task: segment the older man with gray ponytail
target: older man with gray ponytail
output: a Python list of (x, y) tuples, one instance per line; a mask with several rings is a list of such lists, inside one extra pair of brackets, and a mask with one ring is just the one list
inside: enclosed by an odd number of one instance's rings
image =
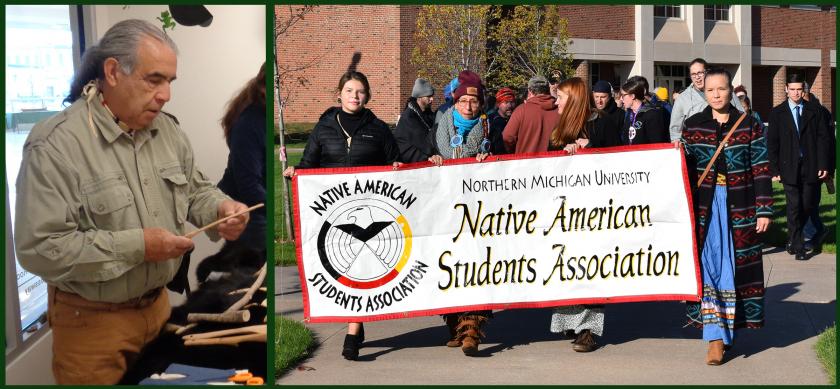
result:
[[(246, 209), (245, 205), (231, 200), (209, 182), (195, 164), (192, 147), (173, 116), (161, 111), (170, 98), (170, 86), (177, 76), (176, 46), (164, 32), (146, 21), (126, 20), (112, 26), (97, 45), (89, 48), (72, 83), (67, 109), (37, 124), (26, 141), (17, 186), (15, 241), (17, 257), (23, 267), (48, 282), (49, 300), (48, 316), (53, 334), (53, 371), (58, 384), (116, 384), (143, 347), (157, 336), (169, 317), (170, 307), (164, 286), (174, 278), (184, 253), (193, 247), (192, 240), (184, 236), (188, 231), (187, 221), (199, 227)], [(246, 214), (230, 219), (207, 232), (211, 239), (237, 240), (248, 221)]]

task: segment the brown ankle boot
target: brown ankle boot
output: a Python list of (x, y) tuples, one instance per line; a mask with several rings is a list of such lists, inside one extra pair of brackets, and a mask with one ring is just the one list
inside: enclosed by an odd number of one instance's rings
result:
[(582, 330), (580, 334), (578, 334), (573, 344), (573, 350), (577, 352), (590, 352), (595, 350), (599, 347), (594, 338), (590, 330)]
[(468, 356), (474, 356), (478, 351), (478, 347), (484, 334), (481, 330), (481, 326), (486, 322), (487, 318), (482, 316), (474, 315), (465, 315), (460, 318), (457, 327), (457, 336), (461, 343), (461, 347), (464, 354)]
[(449, 314), (444, 316), (444, 319), (449, 331), (450, 337), (446, 344), (447, 347), (460, 347), (462, 344), (461, 340), (458, 339), (457, 331), (458, 319), (457, 315), (453, 315)]
[(478, 352), (478, 347), (480, 340), (479, 333), (473, 330), (467, 330), (463, 338), (461, 347), (464, 354), (468, 356), (475, 356)]
[(723, 360), (724, 348), (724, 344), (722, 340), (709, 341), (709, 345), (706, 360), (707, 365), (720, 365)]

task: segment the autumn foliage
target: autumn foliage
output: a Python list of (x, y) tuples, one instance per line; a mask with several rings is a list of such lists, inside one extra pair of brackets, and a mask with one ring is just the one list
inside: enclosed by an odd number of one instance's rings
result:
[(568, 78), (572, 71), (572, 57), (568, 50), (570, 41), (566, 27), (567, 23), (555, 6), (520, 5), (513, 7), (482, 5), (425, 5), (419, 12), (411, 61), (418, 69), (418, 76), (430, 79), (434, 85), (444, 85), (462, 70), (470, 70), (481, 74), (490, 89), (497, 89), (503, 86), (522, 87), (535, 75), (558, 78)]

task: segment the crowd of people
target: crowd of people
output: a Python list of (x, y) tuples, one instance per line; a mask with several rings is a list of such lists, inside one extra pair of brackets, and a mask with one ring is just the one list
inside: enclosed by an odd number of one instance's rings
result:
[[(340, 106), (325, 110), (308, 141), (301, 163), (284, 171), (285, 177), (293, 176), (296, 168), (383, 165), (428, 161), (440, 166), (447, 159), (472, 158), (482, 162), (488, 155), (533, 153), (556, 150), (574, 154), (584, 149), (670, 142), (676, 148), (683, 148), (692, 184), (703, 292), (699, 303), (687, 303), (687, 322), (702, 328), (708, 347), (706, 364), (722, 364), (724, 351), (733, 345), (734, 329), (762, 327), (764, 318), (764, 289), (760, 234), (767, 230), (774, 210), (771, 181), (782, 181), (787, 201), (788, 252), (798, 260), (807, 260), (806, 251), (816, 249), (826, 234), (817, 212), (821, 182), (833, 187), (834, 124), (830, 112), (808, 95), (803, 77), (792, 73), (786, 84), (787, 100), (772, 110), (767, 126), (753, 110), (744, 87), (733, 88), (731, 74), (725, 69), (711, 67), (700, 57), (688, 64), (692, 85), (674, 94), (672, 106), (664, 87), (651, 91), (647, 78), (633, 75), (617, 88), (602, 80), (591, 86), (576, 76), (555, 83), (539, 75), (528, 80), (525, 100), (519, 103), (515, 90), (526, 86), (511, 85), (489, 94), (479, 74), (464, 69), (444, 87), (444, 104), (433, 110), (435, 90), (428, 80), (418, 79), (393, 132), (366, 107), (373, 93), (365, 75), (351, 70), (342, 76), (338, 85)], [(603, 334), (605, 306), (599, 304), (555, 307), (549, 330), (573, 338), (573, 350), (588, 353), (599, 348), (595, 337)], [(483, 335), (482, 327), (492, 316), (492, 310), (451, 313), (442, 316), (450, 334), (446, 346), (460, 347), (465, 355), (475, 355)], [(350, 323), (341, 355), (355, 361), (365, 336), (361, 323)]]

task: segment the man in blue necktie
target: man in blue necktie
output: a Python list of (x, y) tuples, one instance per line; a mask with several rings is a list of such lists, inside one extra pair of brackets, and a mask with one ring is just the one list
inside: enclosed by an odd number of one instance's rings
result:
[[(801, 74), (790, 74), (785, 87), (787, 99), (770, 112), (767, 142), (770, 165), (770, 173), (775, 181), (782, 181), (787, 202), (788, 252), (798, 260), (807, 260), (802, 230), (808, 217), (818, 205), (821, 180), (828, 177), (830, 154), (833, 149), (833, 142), (822, 114), (814, 104), (803, 99), (805, 81)], [(762, 172), (753, 172), (757, 175)]]

